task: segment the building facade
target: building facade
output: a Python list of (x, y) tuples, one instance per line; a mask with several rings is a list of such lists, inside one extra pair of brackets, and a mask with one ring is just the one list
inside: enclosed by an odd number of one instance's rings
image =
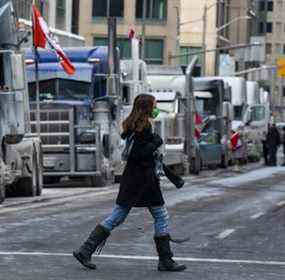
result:
[[(199, 51), (203, 49), (203, 36), (205, 36), (205, 49), (215, 49), (218, 44), (217, 34), (216, 29), (223, 19), (225, 13), (221, 13), (221, 4), (218, 0), (210, 3), (206, 0), (193, 1), (185, 0), (181, 0), (180, 21), (180, 30), (181, 34), (180, 39), (180, 54)], [(214, 52), (210, 52), (206, 54), (205, 73), (207, 75), (215, 75), (216, 71), (216, 58), (217, 54)], [(192, 56), (181, 57), (181, 64), (185, 65), (188, 63)], [(202, 67), (202, 55), (199, 55), (199, 63)]]
[(123, 0), (109, 1), (110, 5), (108, 10), (108, 1), (104, 0), (85, 0), (79, 2), (79, 22), (78, 27), (80, 35), (86, 38), (86, 44), (91, 46), (94, 45), (107, 45), (107, 15), (112, 16), (117, 18), (117, 43), (120, 49), (122, 58), (129, 58), (131, 54), (130, 40), (128, 38), (128, 31), (133, 28), (138, 36), (142, 36), (143, 22), (145, 26), (145, 44), (144, 49), (145, 55), (144, 60), (150, 64), (175, 64), (174, 60), (170, 59), (171, 55), (177, 54), (177, 35), (178, 17), (176, 11), (180, 9), (180, 0), (146, 0), (146, 17), (143, 21), (143, 0)]
[[(285, 58), (285, 20), (284, 16), (285, 12), (285, 0), (255, 0), (255, 4), (257, 9), (258, 15), (258, 19), (255, 28), (256, 33), (260, 36), (264, 36), (266, 43), (266, 56), (265, 65), (276, 65), (278, 58)], [(283, 78), (277, 77), (276, 69), (271, 72), (272, 73), (268, 72), (268, 77), (266, 85), (269, 92), (270, 92), (274, 110), (276, 114), (280, 119), (284, 119), (285, 116), (284, 111), (285, 83)]]

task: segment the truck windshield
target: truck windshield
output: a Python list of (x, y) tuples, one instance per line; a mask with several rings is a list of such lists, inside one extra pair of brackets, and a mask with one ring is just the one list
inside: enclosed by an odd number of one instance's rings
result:
[(158, 101), (157, 103), (157, 107), (163, 112), (168, 113), (174, 113), (175, 111), (175, 102), (162, 102)]
[(257, 106), (259, 107), (252, 107), (250, 113), (251, 114), (250, 117), (251, 121), (262, 121), (265, 117), (265, 108), (261, 106)]
[[(52, 79), (50, 80), (40, 81), (40, 99), (42, 100), (46, 99), (71, 100), (83, 100), (89, 97), (90, 83), (65, 79)], [(37, 83), (33, 82), (29, 84), (29, 96), (31, 101), (36, 101), (36, 84)]]
[(243, 107), (241, 106), (235, 106), (233, 107), (234, 111), (234, 120), (242, 120), (243, 112)]
[(198, 113), (204, 118), (211, 115), (216, 115), (216, 104), (213, 98), (196, 98), (196, 108)]

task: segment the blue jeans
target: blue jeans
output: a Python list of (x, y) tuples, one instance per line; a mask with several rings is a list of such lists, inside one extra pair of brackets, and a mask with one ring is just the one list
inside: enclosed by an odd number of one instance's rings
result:
[[(165, 206), (157, 206), (153, 207), (147, 207), (150, 212), (154, 220), (154, 226), (155, 236), (165, 235), (169, 233), (168, 228), (169, 222), (169, 218), (167, 210)], [(131, 209), (131, 207), (116, 205), (113, 210), (111, 214), (111, 215), (101, 222), (101, 225), (110, 231), (111, 231), (116, 227), (123, 223), (124, 221), (128, 215)]]

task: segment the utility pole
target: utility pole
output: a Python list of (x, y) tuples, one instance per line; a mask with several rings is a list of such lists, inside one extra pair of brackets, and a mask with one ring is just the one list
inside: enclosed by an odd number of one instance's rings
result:
[[(38, 66), (39, 60), (39, 53), (37, 48), (34, 44), (33, 50), (34, 48), (35, 60), (35, 67), (36, 93), (36, 128), (39, 139), (40, 137), (41, 130), (40, 121), (40, 93), (39, 74), (39, 64)], [(40, 7), (39, 7), (41, 15), (43, 15), (44, 7), (44, 2), (45, 1), (41, 0), (39, 4), (40, 4)], [(34, 32), (33, 35), (34, 37)]]
[(107, 18), (111, 17), (110, 16), (110, 0), (107, 0)]
[[(180, 35), (180, 14), (179, 7), (177, 6), (173, 7), (176, 9), (177, 17), (177, 33), (176, 48), (176, 53), (179, 54), (180, 54), (180, 38), (181, 40)], [(180, 64), (180, 62), (178, 58), (177, 64)]]
[(203, 50), (202, 57), (202, 67), (201, 71), (202, 76), (205, 76), (206, 74), (206, 42), (207, 24), (207, 7), (205, 3), (203, 11), (203, 16), (202, 18), (203, 22), (202, 39), (202, 52)]
[(145, 41), (146, 25), (145, 27), (146, 13), (147, 4), (146, 0), (143, 0), (143, 6), (142, 23), (142, 42), (141, 55), (141, 59), (144, 60), (145, 58)]

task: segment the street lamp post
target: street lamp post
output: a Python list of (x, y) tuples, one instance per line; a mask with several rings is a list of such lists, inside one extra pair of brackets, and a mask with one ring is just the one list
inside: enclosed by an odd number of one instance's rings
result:
[(142, 41), (141, 44), (142, 42), (141, 55), (141, 59), (144, 60), (145, 58), (145, 41), (146, 25), (146, 14), (147, 4), (146, 0), (143, 0), (143, 4), (142, 19), (142, 38), (141, 36)]

